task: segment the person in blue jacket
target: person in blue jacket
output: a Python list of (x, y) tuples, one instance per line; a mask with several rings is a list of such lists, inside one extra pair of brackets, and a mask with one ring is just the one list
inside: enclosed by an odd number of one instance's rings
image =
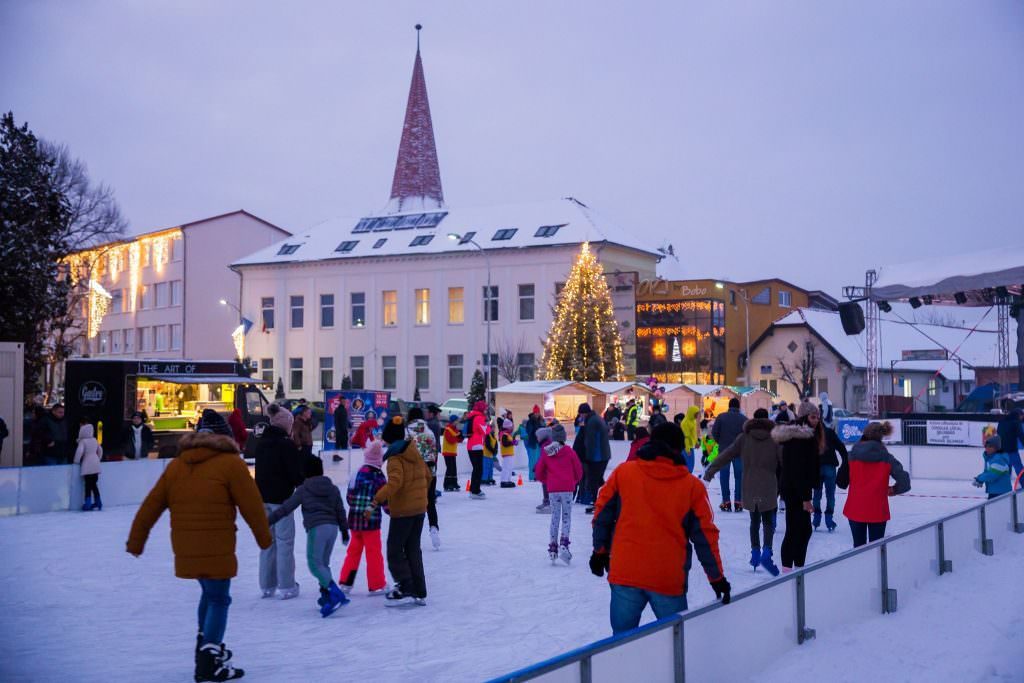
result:
[(1011, 409), (999, 422), (997, 426), (997, 433), (1001, 441), (1001, 450), (1008, 455), (1014, 478), (1019, 476), (1024, 468), (1019, 451), (1020, 443), (1024, 441), (1024, 424), (1022, 424), (1022, 411), (1018, 409)]
[(1009, 492), (1011, 488), (1010, 467), (1010, 459), (1007, 453), (1003, 451), (1001, 438), (997, 435), (993, 435), (986, 440), (985, 449), (983, 456), (985, 468), (974, 480), (974, 485), (978, 487), (985, 486), (987, 494), (990, 499)]

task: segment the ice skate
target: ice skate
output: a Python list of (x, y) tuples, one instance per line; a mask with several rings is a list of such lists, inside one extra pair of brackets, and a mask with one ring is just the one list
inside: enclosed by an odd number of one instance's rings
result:
[(816, 510), (813, 514), (812, 522), (812, 526), (815, 531), (819, 529), (822, 519), (821, 512)]
[[(225, 664), (231, 660), (233, 652), (226, 648), (222, 642), (220, 645), (220, 650), (221, 662)], [(195, 656), (198, 658), (199, 653), (202, 646), (203, 635), (204, 635), (202, 631), (198, 631), (197, 635), (195, 651)]]
[(569, 543), (568, 539), (562, 539), (558, 555), (562, 562), (568, 566), (571, 562), (572, 558), (572, 555), (569, 549)]
[(551, 508), (549, 503), (542, 502), (541, 504), (537, 505), (535, 509), (538, 514), (550, 514)]
[(825, 515), (825, 524), (828, 532), (833, 532), (838, 527), (834, 520), (833, 514), (827, 513)]
[(321, 608), (329, 602), (330, 594), (328, 590), (320, 586), (320, 596), (317, 600), (317, 605)]
[(82, 506), (81, 507), (81, 511), (87, 511), (91, 510), (93, 505), (91, 497), (86, 497)]
[(760, 561), (760, 565), (764, 568), (774, 577), (779, 575), (779, 568), (774, 563), (772, 557), (773, 553), (771, 548), (764, 548), (762, 551)]
[[(368, 593), (371, 596), (385, 596), (391, 591), (391, 587), (386, 584), (383, 588), (369, 590)], [(348, 589), (351, 590), (351, 587)]]
[(276, 592), (276, 589), (263, 589), (261, 594), (262, 599), (273, 598)]
[(393, 608), (413, 606), (415, 602), (415, 597), (409, 594), (404, 593), (400, 588), (396, 588), (385, 595), (386, 602), (385, 603), (385, 607)]
[(733, 511), (738, 513), (743, 511), (743, 505), (741, 501), (736, 501), (733, 508)]
[(209, 644), (202, 646), (196, 656), (196, 666), (194, 680), (198, 683), (210, 681), (225, 681), (238, 679), (244, 677), (244, 670), (231, 667), (224, 657), (224, 649), (222, 644), (207, 643)]
[[(749, 564), (751, 565), (755, 572), (761, 563), (762, 556), (762, 552), (760, 548), (752, 548), (751, 551), (751, 556)], [(770, 555), (770, 549), (769, 552)]]
[(425, 607), (427, 604), (425, 598), (415, 597), (413, 600), (413, 606)]
[(342, 590), (333, 582), (329, 586), (325, 604), (322, 605), (320, 611), (322, 617), (326, 618), (343, 606), (350, 602), (348, 598)]
[(297, 581), (292, 588), (288, 589), (283, 589), (278, 592), (278, 598), (281, 600), (287, 600), (295, 598), (299, 596), (300, 587)]
[(469, 495), (470, 499), (475, 500), (481, 500), (486, 498), (486, 494), (482, 492), (478, 493), (470, 493)]
[(728, 501), (724, 501), (719, 506), (720, 510), (726, 512), (730, 512), (732, 508), (730, 502)]
[(433, 526), (429, 528), (429, 533), (431, 540), (432, 545), (434, 550), (436, 551), (440, 550), (441, 545), (441, 541), (438, 527)]
[(503, 481), (500, 485), (501, 488), (516, 488), (516, 484), (514, 482), (508, 481)]
[(549, 544), (548, 551), (548, 555), (550, 560), (553, 565), (557, 563), (558, 555), (558, 548), (556, 543), (553, 542)]

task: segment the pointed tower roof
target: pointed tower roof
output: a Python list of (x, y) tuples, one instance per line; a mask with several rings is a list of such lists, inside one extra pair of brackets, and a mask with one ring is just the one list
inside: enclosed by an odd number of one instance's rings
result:
[(419, 45), (419, 32), (423, 26), (417, 23), (417, 48), (405, 117), (387, 212), (428, 211), (444, 207), (443, 195), (433, 129)]

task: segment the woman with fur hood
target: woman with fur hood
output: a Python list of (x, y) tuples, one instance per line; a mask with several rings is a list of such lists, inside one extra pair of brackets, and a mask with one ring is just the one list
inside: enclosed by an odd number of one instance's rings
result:
[(784, 573), (805, 565), (808, 544), (812, 534), (811, 515), (813, 511), (812, 492), (820, 478), (819, 454), (824, 448), (824, 434), (809, 426), (807, 416), (818, 411), (810, 402), (801, 403), (797, 421), (789, 424), (777, 424), (771, 432), (772, 439), (781, 446), (782, 473), (780, 491), (785, 508), (786, 529), (781, 548), (781, 559)]
[(73, 463), (82, 465), (80, 471), (84, 484), (84, 502), (81, 509), (85, 511), (94, 510), (102, 510), (102, 503), (98, 486), (98, 480), (101, 470), (102, 448), (94, 436), (92, 424), (82, 424), (79, 429), (76, 452)]
[[(888, 497), (905, 493), (911, 489), (910, 477), (900, 462), (889, 453), (882, 441), (893, 432), (890, 422), (872, 422), (865, 429), (860, 441), (854, 445), (849, 454), (849, 491), (843, 513), (848, 519), (853, 537), (854, 548), (884, 537), (886, 524), (890, 517)], [(890, 478), (894, 481), (894, 485), (889, 484)]]

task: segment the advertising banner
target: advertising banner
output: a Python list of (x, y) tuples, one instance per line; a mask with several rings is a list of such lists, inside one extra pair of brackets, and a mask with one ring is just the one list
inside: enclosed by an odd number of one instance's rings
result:
[[(390, 399), (390, 392), (384, 391), (342, 390), (328, 390), (325, 392), (324, 441), (324, 449), (335, 447), (336, 433), (334, 422), (334, 413), (343, 397), (348, 399), (349, 429), (350, 434), (363, 422), (368, 411), (373, 411), (379, 423), (383, 423), (386, 418)], [(348, 444), (343, 444), (337, 447), (344, 448)]]
[(971, 446), (981, 448), (988, 437), (996, 433), (996, 422), (973, 422), (949, 420), (928, 420), (926, 424), (927, 445)]
[[(866, 418), (839, 418), (837, 421), (836, 431), (843, 443), (848, 445), (858, 442), (863, 434), (864, 430), (871, 421)], [(899, 443), (902, 441), (901, 420), (897, 419), (887, 419), (886, 421), (890, 423), (893, 429), (891, 436), (882, 440), (886, 443)]]

